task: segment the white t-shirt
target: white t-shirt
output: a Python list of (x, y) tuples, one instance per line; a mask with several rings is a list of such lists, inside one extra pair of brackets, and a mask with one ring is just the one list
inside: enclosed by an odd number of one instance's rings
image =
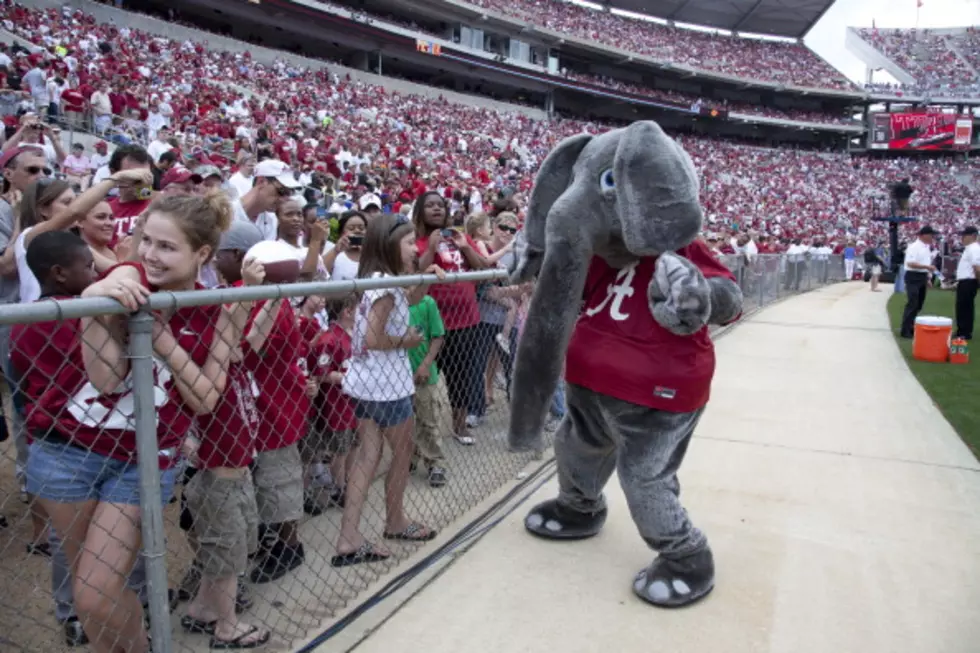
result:
[(172, 146), (167, 143), (157, 140), (153, 140), (147, 147), (147, 153), (152, 157), (154, 164), (157, 164), (162, 154), (172, 149)]
[(20, 303), (31, 303), (37, 301), (41, 295), (41, 291), (39, 283), (27, 264), (26, 255), (25, 237), (34, 227), (29, 227), (20, 234), (15, 242), (14, 251), (20, 286)]
[(228, 183), (236, 192), (239, 199), (246, 194), (253, 186), (254, 177), (246, 177), (239, 172), (237, 172), (229, 178)]
[(394, 337), (402, 337), (407, 333), (409, 326), (409, 307), (404, 288), (386, 288), (365, 291), (358, 306), (352, 338), (352, 353), (349, 370), (345, 375), (342, 386), (343, 391), (353, 398), (368, 401), (386, 402), (411, 397), (415, 391), (412, 369), (405, 349), (373, 350), (366, 348), (366, 337), (370, 310), (374, 303), (387, 295), (394, 296), (394, 306), (385, 325), (385, 333)]
[(917, 239), (907, 246), (905, 258), (905, 270), (909, 272), (928, 273), (928, 270), (920, 269), (909, 269), (908, 263), (915, 263), (926, 266), (932, 265), (933, 256), (930, 248), (927, 244)]
[[(296, 256), (301, 265), (305, 263), (309, 251), (308, 247), (298, 246), (300, 247), (295, 246), (280, 238), (279, 241), (289, 246), (296, 252)], [(322, 257), (317, 257), (317, 271), (314, 277), (313, 281), (320, 281), (329, 280), (331, 277), (329, 273), (323, 264)]]
[(956, 280), (963, 280), (976, 279), (974, 267), (980, 265), (980, 243), (974, 241), (964, 249), (957, 266), (956, 275)]
[(277, 240), (278, 236), (278, 221), (274, 212), (261, 212), (254, 221), (247, 214), (240, 200), (231, 200), (234, 218), (250, 222), (256, 226), (263, 235), (263, 240)]
[(331, 277), (334, 281), (352, 280), (357, 278), (359, 267), (359, 262), (352, 260), (345, 252), (341, 252), (336, 256)]

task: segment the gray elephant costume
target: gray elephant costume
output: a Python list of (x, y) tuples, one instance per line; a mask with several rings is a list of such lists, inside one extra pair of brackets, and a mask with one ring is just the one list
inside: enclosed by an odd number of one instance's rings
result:
[(549, 403), (564, 366), (568, 412), (555, 437), (560, 496), (534, 507), (524, 521), (528, 532), (547, 539), (572, 540), (597, 535), (608, 511), (601, 491), (616, 468), (634, 521), (646, 543), (660, 555), (634, 579), (634, 591), (641, 599), (662, 607), (681, 607), (704, 597), (714, 586), (714, 561), (705, 536), (692, 525), (679, 499), (677, 472), (708, 398), (716, 360), (707, 325), (731, 323), (741, 315), (742, 295), (731, 272), (696, 238), (702, 224), (697, 175), (689, 155), (654, 122), (644, 121), (596, 136), (582, 134), (565, 139), (544, 160), (530, 198), (525, 226), (519, 237), (514, 282), (538, 278), (516, 358), (509, 443), (514, 451), (542, 450), (542, 430)]

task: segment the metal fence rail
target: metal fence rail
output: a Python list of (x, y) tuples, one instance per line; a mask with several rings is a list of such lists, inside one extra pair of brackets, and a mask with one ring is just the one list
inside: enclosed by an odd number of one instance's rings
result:
[[(0, 445), (0, 509), (11, 522), (0, 533), (0, 632), (3, 651), (60, 651), (93, 636), (107, 650), (145, 651), (149, 634), (154, 653), (207, 650), (211, 639), (255, 638), (270, 632), (269, 650), (290, 650), (319, 631), (375, 581), (424, 545), (429, 532), (446, 528), (534, 461), (534, 454), (514, 454), (506, 449), (508, 377), (519, 321), (504, 335), (499, 319), (445, 335), (433, 383), (402, 353), (385, 354), (381, 374), (365, 372), (356, 324), (376, 291), (442, 283), (503, 284), (503, 270), (452, 275), (443, 283), (433, 275), (152, 294), (141, 310), (131, 314), (112, 299), (51, 299), (0, 308), (0, 327), (12, 329), (10, 365), (5, 362), (4, 413), (12, 437)], [(726, 258), (746, 295), (746, 311), (844, 278), (841, 260), (790, 262), (779, 256), (758, 256), (754, 261)], [(340, 389), (363, 388), (368, 379), (382, 396), (408, 397), (408, 404), (359, 404), (357, 438), (346, 430), (354, 416)], [(222, 322), (243, 302), (254, 302), (244, 337), (228, 342), (229, 358), (222, 364), (213, 344), (236, 331)], [(412, 323), (429, 336), (438, 336), (429, 313), (413, 308)], [(317, 320), (318, 298), (324, 298), (336, 330), (324, 329)], [(553, 401), (551, 431), (565, 411), (561, 389)], [(356, 550), (383, 559), (341, 567)], [(384, 435), (363, 428), (366, 421), (388, 427)], [(340, 343), (352, 327), (353, 343), (346, 351)], [(394, 385), (410, 365), (407, 387)], [(414, 426), (397, 427), (414, 414)], [(463, 420), (453, 424), (453, 404)], [(124, 328), (112, 331), (113, 318)]]

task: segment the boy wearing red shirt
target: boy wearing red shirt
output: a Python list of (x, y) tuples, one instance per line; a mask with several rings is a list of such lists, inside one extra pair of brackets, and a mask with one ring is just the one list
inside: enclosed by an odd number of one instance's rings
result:
[(312, 347), (310, 370), (319, 383), (319, 391), (314, 402), (310, 439), (312, 449), (317, 455), (324, 447), (330, 457), (330, 470), (334, 485), (331, 501), (342, 508), (344, 502), (346, 481), (349, 464), (353, 459), (348, 456), (352, 446), (357, 423), (351, 398), (342, 392), (342, 382), (349, 366), (352, 348), (351, 336), (358, 302), (355, 295), (327, 303), (330, 326), (320, 336)]
[[(256, 302), (245, 328), (242, 342), (243, 364), (248, 374), (260, 421), (255, 444), (256, 454), (253, 475), (256, 501), (260, 522), (278, 535), (251, 572), (251, 581), (258, 584), (274, 581), (303, 564), (305, 551), (298, 537), (298, 520), (303, 516), (303, 468), (297, 443), (306, 432), (306, 422), (310, 404), (306, 391), (306, 377), (299, 368), (297, 353), (302, 355), (305, 346), (294, 311), (287, 300)], [(215, 268), (224, 280), (234, 286), (242, 285), (242, 264), (249, 248), (262, 240), (258, 229), (236, 227), (223, 234), (215, 260)]]

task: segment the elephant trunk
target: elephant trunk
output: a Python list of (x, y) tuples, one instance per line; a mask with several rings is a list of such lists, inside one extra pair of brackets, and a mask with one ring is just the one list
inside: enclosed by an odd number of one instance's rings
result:
[(541, 451), (543, 447), (542, 431), (552, 397), (561, 378), (566, 349), (579, 313), (583, 290), (592, 254), (588, 246), (589, 240), (583, 236), (557, 242), (549, 241), (526, 319), (523, 334), (518, 348), (511, 385), (512, 407), (508, 440), (511, 451)]

